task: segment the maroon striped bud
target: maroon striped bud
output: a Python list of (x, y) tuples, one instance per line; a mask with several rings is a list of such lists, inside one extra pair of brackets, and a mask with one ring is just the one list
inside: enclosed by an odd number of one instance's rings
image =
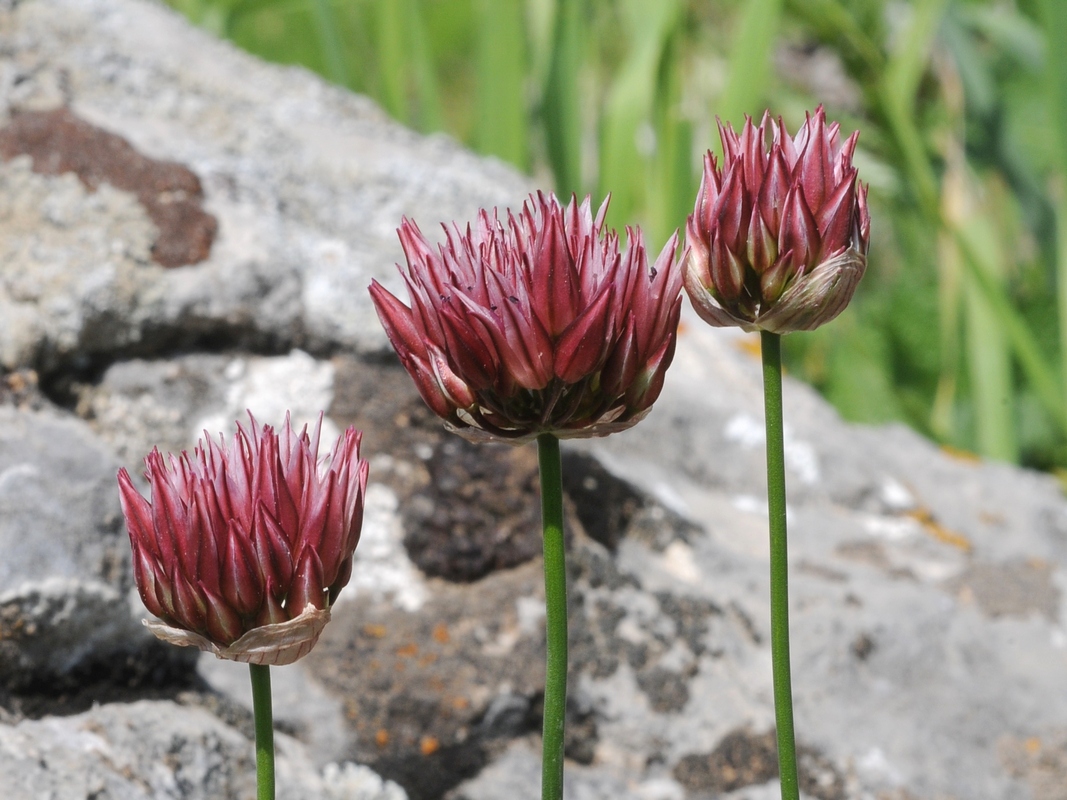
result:
[(554, 196), (538, 193), (516, 215), (509, 212), (505, 221), (482, 210), (474, 227), (445, 227), (445, 242), (435, 252), (412, 221), (404, 220), (398, 233), (409, 265), (404, 277), (411, 303), (409, 308), (375, 281), (369, 290), (390, 341), (428, 406), (452, 429), (471, 440), (500, 439), (522, 443), (546, 431), (562, 437), (600, 436), (632, 426), (646, 414), (661, 390), (663, 374), (672, 360), (680, 310), (681, 270), (675, 256), (678, 240), (674, 235), (650, 270), (641, 233), (628, 230), (628, 246), (620, 253), (618, 234), (603, 231), (607, 200), (594, 218), (588, 198), (580, 205), (575, 198), (564, 208)]
[(132, 547), (135, 582), (146, 608), (161, 621), (145, 621), (155, 635), (172, 643), (199, 647), (227, 659), (263, 664), (288, 664), (310, 651), (330, 617), (330, 604), (348, 581), (361, 528), (368, 464), (359, 457), (360, 432), (350, 428), (340, 437), (330, 456), (318, 459), (319, 424), (312, 434), (292, 431), (288, 415), (280, 438), (270, 426), (260, 426), (251, 415), (249, 428), (240, 425), (231, 445), (207, 438), (189, 455), (163, 457), (156, 449), (145, 460), (151, 503), (138, 492), (125, 468), (118, 473), (120, 496)]
[[(757, 127), (749, 117), (739, 136), (728, 126), (719, 126), (724, 156), (721, 170), (709, 151), (695, 207), (686, 229), (688, 247), (684, 283), (696, 311), (708, 324), (779, 333), (813, 329), (835, 318), (848, 303), (866, 268), (870, 224), (865, 187), (859, 184), (851, 162), (859, 133), (840, 144), (838, 123), (827, 125), (821, 105), (792, 138), (780, 119), (774, 124), (766, 113)], [(766, 138), (770, 131), (774, 136), (768, 150)]]

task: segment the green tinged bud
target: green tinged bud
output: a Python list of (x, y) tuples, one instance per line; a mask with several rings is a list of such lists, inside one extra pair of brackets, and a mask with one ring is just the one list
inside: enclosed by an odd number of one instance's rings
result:
[[(840, 143), (838, 123), (827, 126), (822, 106), (802, 124), (795, 137), (790, 137), (780, 119), (774, 124), (766, 113), (757, 127), (749, 117), (739, 136), (728, 126), (719, 126), (724, 155), (722, 169), (709, 151), (696, 204), (686, 228), (688, 253), (683, 283), (697, 312), (709, 325), (784, 333), (815, 328), (835, 318), (849, 302), (865, 270), (870, 224), (865, 191), (851, 162), (859, 133)], [(774, 137), (769, 148), (765, 145), (768, 128)]]

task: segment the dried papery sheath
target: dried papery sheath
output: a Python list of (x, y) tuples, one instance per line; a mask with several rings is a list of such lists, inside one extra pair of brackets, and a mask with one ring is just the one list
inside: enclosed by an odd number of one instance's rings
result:
[[(766, 113), (758, 127), (748, 118), (739, 136), (731, 127), (719, 127), (724, 153), (721, 168), (710, 151), (706, 156), (702, 182), (693, 215), (688, 219), (685, 287), (697, 312), (708, 324), (779, 333), (813, 329), (835, 318), (849, 302), (865, 270), (870, 228), (865, 187), (859, 183), (852, 163), (858, 132), (841, 143), (838, 123), (827, 125), (821, 105), (791, 138), (780, 118), (775, 124)], [(768, 129), (774, 134), (769, 149), (765, 141)]]
[(445, 243), (433, 248), (413, 222), (405, 219), (398, 232), (409, 266), (401, 271), (410, 297), (410, 308), (376, 282), (370, 287), (376, 309), (390, 340), (426, 403), (456, 432), (471, 440), (528, 441), (545, 432), (564, 438), (601, 436), (632, 426), (647, 413), (658, 396), (675, 348), (682, 276), (676, 257), (677, 236), (672, 236), (650, 269), (641, 231), (627, 229), (627, 246), (621, 250), (617, 233), (603, 231), (607, 200), (593, 217), (588, 199), (562, 206), (554, 196), (537, 193), (517, 215), (481, 212), (474, 225), (445, 227)]
[(215, 652), (218, 657), (257, 664), (288, 664), (309, 653), (329, 619), (331, 606), (351, 575), (353, 554), (361, 532), (368, 464), (358, 456), (361, 433), (350, 427), (340, 436), (331, 453), (321, 459), (318, 454), (321, 419), (312, 433), (293, 431), (288, 415), (279, 434), (250, 416), (248, 429), (241, 425), (230, 443), (205, 436), (193, 453), (163, 456), (156, 449), (145, 458), (150, 500), (139, 494), (125, 468), (118, 475), (122, 506), (132, 546), (134, 577), (143, 603), (159, 620), (145, 623), (162, 640)]

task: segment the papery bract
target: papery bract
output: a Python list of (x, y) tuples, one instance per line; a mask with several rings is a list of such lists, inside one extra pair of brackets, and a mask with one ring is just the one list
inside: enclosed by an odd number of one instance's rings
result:
[[(721, 170), (710, 150), (705, 159), (703, 177), (694, 212), (687, 224), (688, 255), (685, 267), (685, 287), (699, 316), (712, 325), (782, 333), (815, 328), (835, 318), (849, 302), (865, 270), (870, 226), (865, 187), (857, 181), (857, 172), (852, 163), (858, 131), (841, 144), (837, 122), (827, 125), (821, 105), (791, 138), (780, 118), (775, 124), (766, 113), (758, 127), (748, 118), (739, 136), (729, 127), (719, 126), (724, 155)], [(774, 133), (769, 150), (765, 142), (768, 126)]]
[(132, 546), (135, 581), (146, 608), (163, 622), (145, 621), (158, 637), (176, 644), (196, 646), (224, 658), (260, 664), (287, 664), (309, 653), (329, 619), (331, 606), (351, 575), (353, 554), (361, 532), (368, 464), (358, 456), (361, 433), (350, 427), (338, 440), (330, 456), (318, 458), (321, 417), (313, 432), (294, 432), (288, 416), (279, 435), (269, 426), (260, 426), (250, 414), (250, 427), (240, 426), (231, 443), (206, 437), (192, 453), (163, 456), (156, 448), (145, 459), (151, 502), (138, 492), (125, 468), (118, 475), (122, 506)]
[(374, 303), (390, 340), (425, 401), (452, 429), (471, 440), (499, 439), (522, 443), (546, 432), (561, 437), (600, 436), (632, 426), (646, 414), (661, 391), (665, 371), (673, 358), (680, 308), (681, 270), (676, 258), (677, 234), (669, 240), (650, 270), (641, 231), (627, 228), (627, 247), (620, 252), (617, 233), (602, 231), (607, 200), (593, 218), (588, 199), (562, 206), (554, 196), (537, 193), (516, 217), (509, 211), (505, 221), (483, 210), (472, 228), (445, 227), (446, 242), (434, 249), (413, 222), (405, 219), (398, 231), (409, 269), (401, 272), (409, 291), (410, 309), (375, 281), (370, 288)]

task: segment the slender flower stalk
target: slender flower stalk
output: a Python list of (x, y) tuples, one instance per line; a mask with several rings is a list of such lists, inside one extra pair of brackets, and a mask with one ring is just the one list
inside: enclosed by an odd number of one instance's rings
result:
[(766, 430), (766, 450), (770, 541), (772, 674), (781, 789), (783, 800), (799, 800), (799, 785), (793, 717), (789, 637), (787, 531), (781, 356), (781, 335), (762, 330), (761, 334)]
[(240, 425), (231, 444), (207, 438), (190, 454), (164, 457), (155, 449), (145, 458), (151, 500), (140, 495), (125, 468), (118, 475), (121, 502), (131, 542), (135, 582), (145, 607), (159, 619), (144, 622), (157, 637), (180, 646), (194, 646), (223, 658), (250, 663), (256, 724), (258, 800), (274, 799), (274, 761), (269, 666), (289, 664), (310, 652), (330, 617), (330, 608), (351, 577), (353, 556), (361, 531), (368, 464), (358, 456), (361, 433), (350, 427), (338, 440), (330, 456), (318, 457), (321, 418), (313, 433), (292, 431), (288, 415), (280, 434), (249, 416), (250, 427)]
[(563, 772), (568, 660), (568, 631), (565, 545), (563, 525), (562, 471), (559, 441), (553, 434), (546, 433), (537, 436), (541, 490), (546, 607), (546, 675), (544, 699), (542, 783), (542, 797), (546, 799), (563, 797)]
[(257, 786), (257, 800), (275, 800), (275, 758), (270, 670), (269, 665), (249, 663), (252, 688), (256, 758)]
[(645, 416), (659, 395), (675, 350), (682, 278), (676, 258), (677, 234), (668, 242), (650, 269), (640, 230), (628, 230), (627, 247), (620, 253), (618, 235), (602, 231), (607, 200), (593, 218), (588, 197), (580, 206), (575, 198), (564, 208), (555, 197), (537, 193), (516, 216), (508, 211), (505, 222), (483, 210), (474, 226), (445, 228), (445, 243), (434, 249), (412, 221), (404, 220), (398, 232), (409, 268), (401, 273), (412, 305), (407, 306), (376, 282), (370, 289), (380, 320), (401, 361), (427, 404), (451, 430), (472, 441), (538, 442), (541, 481), (546, 599), (546, 682), (544, 708), (542, 797), (546, 800), (562, 799), (567, 667), (567, 619), (560, 438), (603, 436), (630, 427)]
[[(724, 154), (722, 169), (709, 151), (694, 213), (688, 220), (685, 288), (699, 316), (713, 326), (735, 326), (760, 332), (764, 382), (770, 542), (772, 672), (782, 800), (800, 800), (794, 731), (789, 646), (786, 500), (781, 361), (781, 335), (792, 331), (811, 330), (834, 319), (848, 304), (865, 270), (870, 230), (865, 188), (851, 163), (858, 132), (841, 143), (838, 123), (827, 125), (821, 105), (791, 138), (780, 119), (774, 125), (766, 113), (758, 127), (748, 118), (740, 135), (719, 124)], [(774, 138), (767, 148), (767, 132)]]

